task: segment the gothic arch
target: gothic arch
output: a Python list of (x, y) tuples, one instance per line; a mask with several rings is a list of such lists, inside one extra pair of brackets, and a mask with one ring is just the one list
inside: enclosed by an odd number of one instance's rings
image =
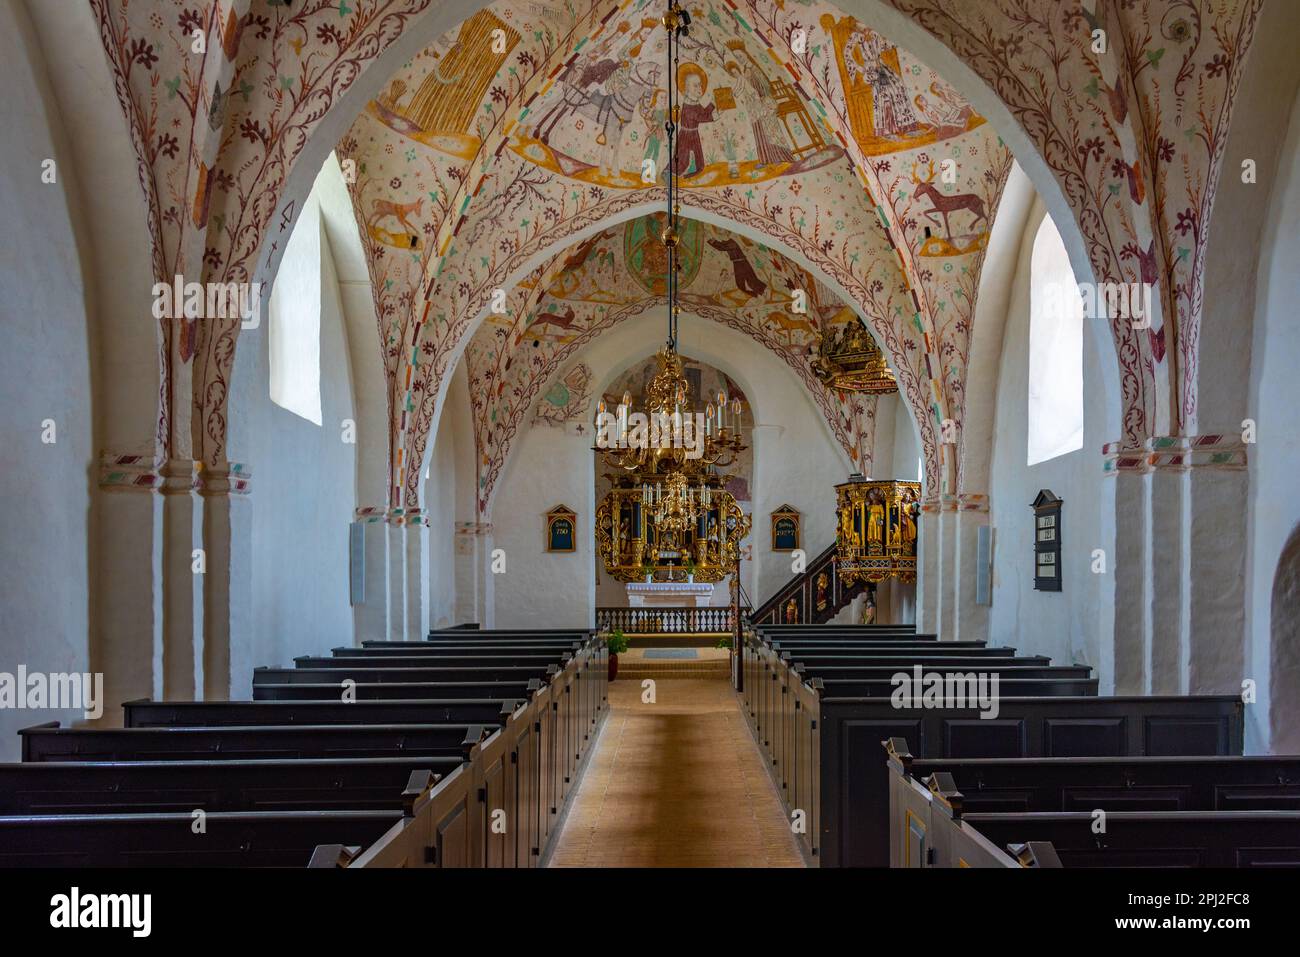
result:
[(1271, 631), (1268, 696), (1270, 703), (1270, 746), (1273, 753), (1286, 754), (1300, 752), (1300, 525), (1290, 533), (1278, 559), (1271, 592)]
[[(454, 348), (436, 351), (434, 360), (417, 366), (410, 378), (410, 393), (397, 408), (414, 408), (402, 436), (409, 451), (396, 453), (393, 460), (421, 461), (430, 430), (436, 425), (447, 378), (446, 370), (456, 366), (471, 338), (488, 314), (492, 289), (511, 289), (556, 256), (558, 252), (613, 225), (663, 210), (662, 190), (647, 190), (619, 203), (617, 207), (548, 230), (546, 243), (541, 243), (526, 256), (515, 256), (510, 273), (489, 278), (473, 293), (465, 313), (469, 317), (455, 333)], [(739, 221), (720, 204), (688, 192), (682, 202), (690, 217), (730, 230), (783, 254), (854, 308), (876, 337), (899, 380), (900, 388), (922, 441), (928, 481), (936, 482), (940, 466), (934, 424), (927, 408), (922, 384), (908, 365), (900, 361), (907, 352), (897, 333), (862, 308), (869, 292), (844, 269), (822, 256), (816, 245), (784, 229), (780, 237), (758, 230), (756, 222)], [(403, 503), (414, 505), (419, 486), (409, 469), (395, 483), (404, 493)]]

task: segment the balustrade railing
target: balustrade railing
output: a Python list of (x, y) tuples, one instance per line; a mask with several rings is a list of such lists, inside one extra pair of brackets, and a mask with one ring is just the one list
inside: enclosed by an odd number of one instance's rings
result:
[[(620, 629), (625, 635), (668, 634), (731, 634), (735, 629), (734, 609), (730, 606), (698, 607), (655, 606), (638, 608), (630, 607), (597, 607), (596, 612), (596, 627), (601, 630)], [(741, 608), (742, 617), (749, 613), (748, 605)]]

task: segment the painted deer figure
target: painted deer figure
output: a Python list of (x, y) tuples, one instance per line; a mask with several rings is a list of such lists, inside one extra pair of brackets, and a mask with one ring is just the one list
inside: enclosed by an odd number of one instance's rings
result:
[(938, 223), (938, 216), (942, 217), (947, 239), (951, 241), (952, 235), (948, 220), (952, 213), (963, 209), (971, 212), (974, 217), (971, 222), (972, 228), (977, 221), (983, 220), (986, 229), (989, 226), (982, 199), (973, 193), (950, 195), (942, 193), (934, 184), (935, 173), (934, 162), (930, 161), (928, 165), (928, 174), (923, 180), (916, 176), (916, 163), (912, 165), (911, 180), (916, 186), (915, 195), (928, 199), (932, 206), (930, 210), (924, 211), (924, 215), (934, 223)]
[(561, 334), (568, 332), (576, 332), (580, 330), (574, 326), (578, 318), (571, 306), (566, 308), (565, 314), (545, 312), (532, 319), (525, 332), (523, 338), (534, 338), (540, 340), (543, 334), (543, 327), (551, 327), (560, 330)]
[(418, 218), (422, 215), (424, 196), (417, 201), (408, 203), (400, 203), (383, 199), (373, 199), (371, 206), (371, 214), (367, 222), (368, 226), (375, 226), (380, 222), (389, 217), (395, 218), (409, 234), (416, 234), (418, 229), (409, 222), (407, 217), (413, 214)]
[(785, 332), (787, 344), (793, 347), (795, 332), (804, 332), (815, 338), (819, 334), (816, 326), (807, 319), (796, 317), (776, 309), (765, 318), (764, 323), (770, 327)]

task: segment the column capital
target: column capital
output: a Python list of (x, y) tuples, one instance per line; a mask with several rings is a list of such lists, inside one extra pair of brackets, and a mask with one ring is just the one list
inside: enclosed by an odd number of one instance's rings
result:
[(1145, 473), (1160, 471), (1174, 471), (1179, 472), (1208, 469), (1219, 471), (1239, 471), (1247, 468), (1247, 445), (1238, 434), (1207, 434), (1188, 436), (1156, 436), (1148, 438), (1139, 446), (1127, 446), (1119, 441), (1103, 445), (1104, 475), (1114, 475), (1122, 472)]
[(493, 529), (492, 523), (488, 522), (457, 522), (455, 526), (455, 534), (465, 536), (484, 536), (492, 533)]
[(989, 512), (990, 506), (988, 495), (983, 493), (961, 493), (957, 498), (956, 507), (958, 511), (985, 513)]
[(198, 477), (200, 494), (205, 497), (212, 497), (224, 495), (246, 496), (250, 490), (252, 474), (245, 464), (226, 461), (213, 465), (200, 464)]
[(426, 528), (430, 526), (430, 520), (428, 512), (418, 507), (414, 507), (406, 510), (402, 524), (412, 528)]
[(388, 510), (386, 506), (364, 506), (358, 507), (354, 510), (354, 521), (370, 524), (376, 524), (384, 521)]
[(115, 452), (106, 450), (101, 453), (98, 464), (98, 486), (103, 490), (118, 491), (151, 492), (162, 487), (164, 479), (162, 472), (165, 460), (158, 451), (140, 452)]

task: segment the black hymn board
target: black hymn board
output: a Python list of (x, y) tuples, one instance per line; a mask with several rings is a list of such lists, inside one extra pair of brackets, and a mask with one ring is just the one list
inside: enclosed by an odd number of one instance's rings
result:
[(1035, 537), (1034, 544), (1035, 566), (1034, 589), (1044, 591), (1062, 591), (1061, 568), (1061, 509), (1063, 501), (1049, 490), (1043, 489), (1031, 504), (1035, 517)]

